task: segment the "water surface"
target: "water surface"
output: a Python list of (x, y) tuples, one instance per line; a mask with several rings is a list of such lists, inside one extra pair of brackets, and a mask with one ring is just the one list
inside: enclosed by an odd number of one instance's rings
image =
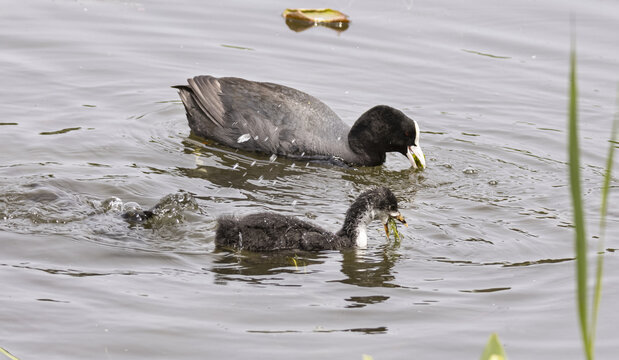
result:
[[(4, 3), (0, 24), (1, 43), (0, 168), (1, 320), (0, 345), (20, 358), (68, 359), (237, 358), (360, 358), (363, 353), (379, 358), (478, 358), (490, 332), (498, 332), (511, 358), (575, 359), (581, 351), (574, 300), (574, 264), (566, 166), (566, 89), (571, 16), (575, 21), (580, 77), (584, 187), (592, 237), (597, 234), (599, 190), (617, 89), (619, 6), (612, 2), (512, 2), (398, 1), (382, 4), (365, 0), (283, 4), (273, 1), (182, 2), (60, 1)], [(420, 123), (428, 168), (423, 172), (410, 171), (406, 157), (390, 154), (384, 167), (349, 169), (235, 151), (192, 136), (174, 86), (199, 73), (281, 83), (310, 93), (327, 103), (349, 124), (374, 104), (397, 106)], [(369, 249), (312, 253), (257, 254), (216, 252), (213, 242), (216, 216), (268, 210), (307, 219), (334, 231), (341, 226), (346, 209), (360, 191), (380, 183), (393, 189), (410, 226), (400, 229), (405, 238), (400, 245), (386, 240), (378, 223), (369, 228)], [(619, 318), (611, 306), (619, 300), (618, 241), (617, 181), (613, 179), (608, 222), (605, 282), (597, 345), (600, 358), (612, 358), (619, 348), (615, 340)], [(285, 7), (333, 7), (351, 16), (350, 28), (340, 33), (324, 27), (292, 32), (280, 16)], [(168, 194), (190, 194), (197, 203), (149, 227), (129, 225), (119, 216), (121, 205), (134, 202), (147, 209)]]

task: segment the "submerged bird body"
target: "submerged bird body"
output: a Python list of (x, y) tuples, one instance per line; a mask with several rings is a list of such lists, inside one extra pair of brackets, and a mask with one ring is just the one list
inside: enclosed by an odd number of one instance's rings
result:
[(220, 247), (243, 249), (254, 251), (271, 251), (297, 249), (302, 250), (329, 250), (347, 248), (354, 246), (353, 240), (347, 237), (341, 237), (312, 224), (293, 217), (270, 213), (258, 213), (246, 216), (240, 219), (230, 216), (225, 216), (218, 219), (218, 228), (216, 234), (216, 245)]
[(329, 107), (315, 97), (289, 87), (271, 83), (250, 81), (232, 77), (217, 78), (210, 76), (198, 76), (188, 80), (188, 85), (177, 86), (186, 111), (189, 124), (194, 134), (234, 148), (302, 159), (337, 160), (353, 165), (375, 166), (383, 163), (387, 152), (400, 152), (408, 157), (413, 167), (425, 167), (425, 159), (419, 145), (419, 129), (417, 123), (398, 110), (384, 105), (375, 106), (362, 115), (351, 128), (344, 123)]
[(303, 250), (313, 251), (318, 250), (331, 250), (349, 248), (356, 246), (363, 248), (367, 246), (366, 226), (374, 219), (380, 219), (385, 226), (390, 218), (396, 219), (406, 224), (404, 219), (398, 210), (396, 198), (390, 190), (384, 187), (377, 187), (364, 192), (358, 197), (348, 210), (342, 228), (335, 234), (321, 228), (308, 222), (289, 216), (271, 213), (260, 213), (248, 215), (242, 218), (236, 218), (232, 216), (224, 216), (219, 218), (216, 233), (215, 242), (218, 247), (241, 249), (253, 251)]

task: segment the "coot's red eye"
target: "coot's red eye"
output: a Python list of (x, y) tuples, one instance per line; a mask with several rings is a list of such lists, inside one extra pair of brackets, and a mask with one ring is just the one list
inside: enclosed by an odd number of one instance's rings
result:
[(405, 136), (408, 137), (410, 136), (410, 133), (407, 131), (405, 131)]

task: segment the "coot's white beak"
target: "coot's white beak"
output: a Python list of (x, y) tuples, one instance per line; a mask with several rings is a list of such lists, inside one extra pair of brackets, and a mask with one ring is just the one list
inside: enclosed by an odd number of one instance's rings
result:
[(407, 151), (406, 155), (410, 161), (411, 165), (414, 169), (424, 169), (426, 166), (425, 157), (421, 149), (418, 145), (412, 145), (407, 147)]

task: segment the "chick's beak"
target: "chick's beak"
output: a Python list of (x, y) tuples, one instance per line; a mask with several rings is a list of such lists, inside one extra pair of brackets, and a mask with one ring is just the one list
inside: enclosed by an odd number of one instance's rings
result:
[(404, 217), (399, 213), (394, 217), (394, 218), (402, 223), (407, 227), (408, 227), (408, 225)]
[(412, 167), (415, 169), (424, 169), (426, 166), (425, 157), (419, 145), (412, 145), (407, 147), (407, 151), (406, 155), (410, 162)]

